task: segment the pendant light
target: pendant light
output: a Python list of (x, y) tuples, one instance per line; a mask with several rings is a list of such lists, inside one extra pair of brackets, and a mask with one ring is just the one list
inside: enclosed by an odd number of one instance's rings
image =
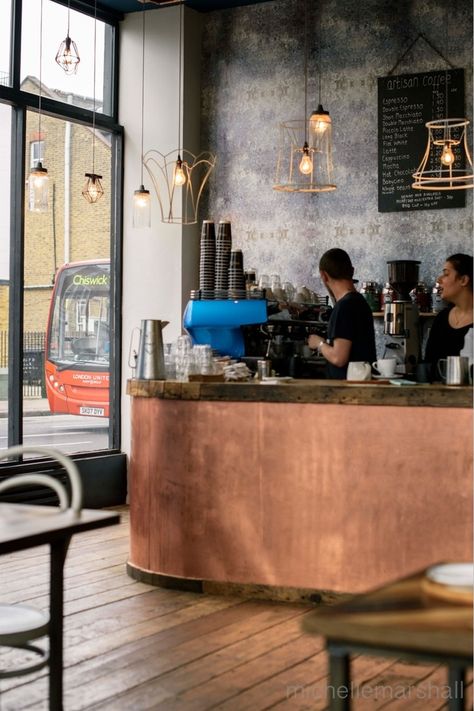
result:
[(144, 154), (143, 150), (144, 138), (144, 94), (145, 72), (145, 3), (143, 3), (142, 14), (142, 74), (141, 97), (141, 143), (140, 166), (140, 173), (141, 177), (139, 189), (134, 191), (133, 202), (133, 218), (132, 223), (134, 228), (149, 228), (151, 224), (151, 199), (150, 192), (144, 187), (143, 174), (143, 168)]
[(197, 156), (182, 146), (182, 66), (184, 23), (183, 1), (179, 2), (178, 78), (178, 148), (165, 154), (155, 149), (149, 150), (143, 157), (143, 162), (151, 180), (158, 199), (162, 222), (185, 225), (195, 224), (198, 220), (198, 206), (205, 186), (210, 175), (216, 164), (216, 156), (208, 152), (202, 152)]
[(69, 34), (70, 24), (70, 0), (68, 0), (67, 15), (67, 34), (65, 39), (60, 45), (54, 61), (69, 75), (74, 74), (77, 72), (78, 65), (80, 61), (80, 57), (76, 43), (72, 40)]
[[(308, 144), (308, 127), (305, 120), (305, 138), (302, 150), (302, 157), (298, 167), (300, 172), (304, 175), (311, 175), (313, 171), (313, 164), (312, 155), (314, 151)], [(304, 110), (304, 116), (307, 117), (307, 102), (308, 56), (308, 29), (307, 6), (307, 0), (305, 0), (304, 15), (304, 30), (305, 34), (304, 41)]]
[(92, 137), (92, 172), (85, 174), (86, 179), (82, 192), (83, 197), (90, 203), (95, 203), (103, 196), (104, 192), (101, 182), (102, 176), (95, 173), (95, 126), (96, 104), (96, 37), (97, 15), (97, 0), (94, 0), (94, 23), (93, 78), (93, 114)]
[(181, 81), (182, 69), (181, 65), (182, 59), (182, 44), (183, 22), (183, 4), (181, 1), (179, 8), (179, 48), (178, 71), (178, 153), (176, 163), (174, 170), (173, 182), (175, 187), (181, 187), (185, 184), (187, 179), (186, 172), (186, 165), (183, 166), (183, 162), (181, 158), (181, 120), (182, 116), (181, 95)]
[[(40, 153), (40, 158), (30, 172), (28, 182), (31, 192), (30, 210), (37, 212), (46, 212), (48, 208), (48, 187), (49, 181), (47, 169), (42, 165)], [(42, 141), (41, 126), (41, 111), (42, 89), (42, 36), (43, 14), (43, 0), (41, 0), (40, 7), (40, 39), (39, 43), (40, 47), (39, 66), (39, 90), (38, 113), (38, 141), (40, 146)]]
[(321, 97), (322, 72), (321, 47), (323, 38), (321, 28), (321, 4), (319, 5), (318, 26), (318, 100), (318, 105), (317, 109), (313, 111), (310, 117), (310, 129), (316, 136), (321, 137), (327, 132), (331, 130), (332, 121), (329, 112), (323, 109)]
[[(426, 149), (420, 164), (413, 174), (412, 188), (420, 190), (435, 191), (466, 190), (474, 188), (474, 181), (473, 164), (467, 141), (467, 128), (469, 124), (469, 120), (465, 118), (449, 118), (448, 101), (448, 69), (445, 73), (445, 118), (428, 121), (425, 125), (428, 130), (428, 137)], [(449, 13), (448, 4), (446, 4), (445, 26), (446, 30), (446, 57), (449, 52), (449, 34), (448, 27)]]
[[(308, 0), (304, 0), (304, 30), (305, 34), (304, 87), (304, 120), (293, 120), (284, 122), (280, 126), (280, 141), (275, 180), (273, 190), (284, 192), (306, 192), (313, 193), (335, 191), (336, 186), (333, 182), (331, 120), (328, 112), (323, 109), (321, 102), (321, 61), (319, 68), (319, 106), (308, 119), (307, 103), (308, 65)], [(320, 29), (318, 39), (321, 48), (322, 36)], [(320, 5), (318, 9), (321, 18)]]

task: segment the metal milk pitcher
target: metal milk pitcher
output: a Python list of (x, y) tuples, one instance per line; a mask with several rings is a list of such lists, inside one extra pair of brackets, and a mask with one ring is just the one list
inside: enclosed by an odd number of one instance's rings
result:
[(151, 319), (143, 319), (141, 323), (137, 362), (136, 375), (136, 379), (166, 380), (165, 369), (162, 330), (170, 322)]

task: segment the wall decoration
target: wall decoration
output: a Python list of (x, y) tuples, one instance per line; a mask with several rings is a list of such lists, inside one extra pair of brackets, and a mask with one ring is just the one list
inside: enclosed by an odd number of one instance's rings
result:
[[(276, 273), (296, 286), (305, 285), (321, 294), (326, 293), (319, 277), (318, 261), (325, 250), (338, 245), (350, 253), (359, 282), (373, 280), (381, 284), (387, 281), (387, 261), (395, 258), (420, 260), (420, 278), (432, 286), (447, 256), (458, 251), (472, 252), (472, 191), (466, 191), (466, 209), (431, 209), (378, 212), (377, 80), (386, 75), (421, 27), (437, 46), (445, 47), (445, 0), (433, 0), (428, 8), (422, 0), (396, 3), (378, 0), (334, 0), (325, 0), (324, 51), (324, 96), (330, 96), (336, 190), (322, 195), (277, 193), (271, 187), (279, 138), (278, 125), (282, 117), (300, 119), (304, 82), (300, 66), (304, 39), (301, 23), (301, 3), (297, 0), (275, 0), (206, 14), (203, 21), (201, 96), (201, 144), (220, 156), (200, 206), (200, 219), (230, 219), (233, 231), (233, 244), (244, 251), (244, 264), (269, 275)], [(472, 119), (473, 8), (471, 0), (458, 0), (450, 6), (450, 46), (445, 50), (453, 64), (464, 69), (466, 116)], [(397, 68), (397, 74), (431, 72), (443, 66), (439, 56), (418, 42)], [(309, 66), (315, 66), (318, 49), (316, 36), (310, 38)], [(318, 75), (308, 77), (308, 96), (318, 96)], [(412, 157), (414, 170), (421, 156), (419, 152)]]

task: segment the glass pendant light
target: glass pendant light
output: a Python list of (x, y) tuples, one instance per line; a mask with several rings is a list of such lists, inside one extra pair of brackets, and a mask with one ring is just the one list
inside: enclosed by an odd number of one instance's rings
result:
[(67, 17), (68, 17), (67, 26), (67, 36), (60, 45), (54, 61), (64, 70), (66, 74), (75, 74), (77, 71), (78, 65), (80, 61), (80, 57), (76, 43), (72, 40), (69, 34), (70, 22), (70, 0), (68, 0)]
[(149, 190), (145, 189), (143, 178), (143, 171), (144, 153), (143, 149), (144, 137), (144, 88), (145, 66), (145, 6), (143, 2), (142, 15), (142, 72), (141, 115), (141, 141), (140, 172), (141, 176), (140, 187), (134, 191), (133, 202), (133, 215), (132, 224), (134, 228), (149, 228), (151, 225), (151, 198)]
[(94, 0), (94, 46), (93, 79), (93, 115), (92, 138), (92, 172), (85, 174), (86, 179), (82, 192), (83, 197), (90, 203), (95, 203), (103, 196), (104, 192), (101, 182), (102, 176), (95, 173), (95, 123), (96, 105), (95, 101), (96, 75), (96, 36), (97, 14), (97, 0)]
[[(30, 210), (37, 212), (46, 212), (48, 208), (49, 180), (47, 169), (43, 166), (40, 158), (30, 172), (28, 182), (31, 191)], [(42, 35), (43, 13), (43, 0), (41, 0), (40, 9), (40, 39), (39, 43), (40, 47), (39, 68), (39, 90), (38, 113), (38, 141), (40, 146), (42, 141), (41, 128), (41, 110), (42, 88)]]

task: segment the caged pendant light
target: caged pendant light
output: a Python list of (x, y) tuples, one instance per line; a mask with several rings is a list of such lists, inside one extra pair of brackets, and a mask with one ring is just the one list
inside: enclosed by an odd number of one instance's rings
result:
[[(415, 189), (430, 191), (444, 191), (474, 189), (473, 164), (467, 141), (467, 128), (469, 124), (469, 120), (465, 118), (449, 118), (448, 97), (448, 69), (445, 74), (445, 118), (428, 121), (425, 125), (428, 130), (428, 136), (426, 149), (420, 164), (413, 174), (414, 181), (411, 187)], [(446, 31), (446, 56), (449, 50), (449, 32), (448, 28), (449, 14), (448, 2), (446, 5), (445, 27)]]
[(93, 69), (93, 114), (92, 137), (92, 172), (85, 174), (86, 179), (82, 192), (83, 197), (90, 203), (95, 203), (103, 196), (104, 192), (101, 182), (102, 176), (95, 173), (95, 128), (96, 106), (96, 37), (97, 15), (97, 0), (94, 0), (94, 14)]
[(322, 41), (321, 24), (321, 6), (318, 7), (319, 17), (319, 106), (308, 119), (307, 102), (308, 68), (308, 0), (304, 0), (304, 31), (305, 35), (304, 82), (304, 120), (291, 120), (280, 124), (280, 141), (275, 180), (273, 190), (284, 192), (304, 192), (315, 193), (332, 191), (336, 189), (333, 179), (331, 119), (328, 112), (323, 109), (321, 102), (321, 45)]
[(69, 34), (70, 24), (70, 0), (68, 0), (67, 15), (67, 34), (65, 39), (60, 45), (54, 61), (69, 75), (76, 73), (80, 60), (78, 49), (76, 43), (71, 38)]
[(151, 225), (151, 198), (149, 190), (145, 189), (143, 178), (143, 166), (144, 154), (143, 150), (144, 138), (144, 99), (145, 67), (145, 2), (143, 2), (142, 15), (142, 73), (141, 96), (141, 140), (140, 171), (141, 179), (139, 189), (134, 191), (133, 202), (133, 215), (132, 224), (134, 228), (149, 228)]
[[(40, 154), (40, 158), (30, 172), (28, 182), (31, 191), (30, 210), (36, 212), (46, 212), (48, 208), (48, 188), (49, 184), (48, 171), (42, 164)], [(40, 47), (39, 56), (39, 89), (38, 112), (38, 142), (42, 143), (41, 124), (42, 77), (42, 52), (43, 0), (41, 0), (40, 9), (40, 39), (39, 43)]]
[[(198, 219), (198, 207), (203, 190), (211, 173), (215, 166), (216, 156), (208, 152), (202, 152), (198, 156), (182, 147), (182, 76), (183, 30), (183, 1), (179, 1), (178, 81), (178, 148), (166, 154), (160, 152), (154, 149), (149, 150), (143, 157), (143, 161), (151, 180), (159, 202), (162, 222), (186, 225), (195, 224)], [(159, 2), (155, 4), (167, 4)]]

